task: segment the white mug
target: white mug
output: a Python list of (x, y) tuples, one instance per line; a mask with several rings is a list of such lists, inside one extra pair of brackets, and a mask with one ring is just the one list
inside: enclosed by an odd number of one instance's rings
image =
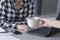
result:
[(38, 19), (40, 18), (36, 17), (30, 17), (32, 18), (27, 18), (27, 23), (29, 27), (33, 29), (37, 29), (38, 23), (39, 25), (39, 20)]

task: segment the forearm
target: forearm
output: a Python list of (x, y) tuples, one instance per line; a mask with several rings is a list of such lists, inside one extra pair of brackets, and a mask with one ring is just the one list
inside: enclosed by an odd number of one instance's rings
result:
[(16, 27), (17, 29), (22, 28), (25, 26), (23, 25), (28, 26), (25, 24), (17, 24)]
[(57, 28), (60, 28), (60, 21), (56, 20), (50, 20), (50, 26)]

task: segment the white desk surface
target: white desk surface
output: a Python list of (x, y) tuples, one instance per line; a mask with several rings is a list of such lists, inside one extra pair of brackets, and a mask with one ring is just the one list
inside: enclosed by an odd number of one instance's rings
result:
[(60, 33), (58, 33), (50, 37), (45, 37), (37, 36), (28, 34), (24, 33), (26, 34), (20, 34), (22, 35), (18, 34), (20, 35), (10, 34), (7, 35), (7, 33), (2, 35), (5, 35), (3, 36), (1, 35), (0, 33), (1, 38), (0, 36), (1, 39), (0, 40), (3, 40), (3, 38), (4, 37), (7, 37), (5, 38), (4, 39), (7, 40), (7, 38), (10, 39), (16, 40), (14, 39), (21, 40), (60, 40)]
[(19, 40), (21, 39), (11, 36), (11, 34), (7, 33), (0, 33), (0, 40)]
[(12, 36), (18, 38), (22, 40), (60, 40), (60, 33), (58, 33), (50, 37), (44, 37), (32, 35), (28, 34), (16, 35), (12, 34)]

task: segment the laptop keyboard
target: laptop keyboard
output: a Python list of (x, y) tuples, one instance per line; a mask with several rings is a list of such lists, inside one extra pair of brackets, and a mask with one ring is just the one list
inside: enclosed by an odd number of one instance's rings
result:
[(50, 31), (48, 28), (41, 28), (39, 29), (31, 30), (26, 33), (33, 34), (38, 34), (41, 35), (39, 34), (45, 35), (49, 34), (49, 30)]
[(54, 28), (49, 28), (47, 27), (45, 28), (46, 27), (38, 29), (28, 31), (27, 33), (30, 34), (39, 36), (43, 36), (48, 37), (49, 36), (57, 33), (60, 32), (60, 29)]

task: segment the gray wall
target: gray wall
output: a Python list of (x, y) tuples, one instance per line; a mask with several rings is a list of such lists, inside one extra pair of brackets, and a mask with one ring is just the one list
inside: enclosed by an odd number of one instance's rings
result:
[(57, 11), (57, 13), (60, 13), (60, 0), (58, 0)]
[[(56, 13), (57, 4), (58, 0), (42, 0), (42, 8), (41, 13), (44, 14), (49, 14)], [(60, 1), (60, 0), (59, 0), (59, 1)]]

